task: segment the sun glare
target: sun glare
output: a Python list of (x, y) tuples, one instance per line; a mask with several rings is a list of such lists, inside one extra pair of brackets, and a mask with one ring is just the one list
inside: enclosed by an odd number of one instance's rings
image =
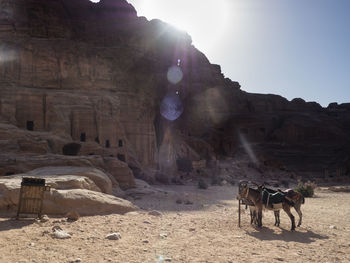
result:
[(228, 11), (227, 4), (227, 0), (175, 0), (129, 0), (129, 2), (135, 6), (139, 16), (144, 16), (149, 20), (157, 18), (162, 20), (190, 34), (193, 40), (194, 45), (202, 51), (207, 52), (212, 48), (214, 48), (216, 43), (221, 40), (227, 26)]

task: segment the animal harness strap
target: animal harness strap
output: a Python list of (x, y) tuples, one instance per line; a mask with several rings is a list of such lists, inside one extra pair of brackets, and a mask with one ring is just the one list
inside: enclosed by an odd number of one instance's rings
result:
[(270, 196), (271, 194), (267, 191), (266, 191), (268, 194), (266, 205), (266, 207), (268, 207)]
[(249, 186), (247, 190), (246, 197), (244, 198), (248, 199), (249, 189), (250, 189)]

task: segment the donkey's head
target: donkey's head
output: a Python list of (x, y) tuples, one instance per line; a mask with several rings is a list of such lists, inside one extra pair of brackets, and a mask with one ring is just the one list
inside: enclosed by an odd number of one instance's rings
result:
[(249, 187), (248, 186), (248, 182), (246, 181), (241, 181), (239, 184), (238, 189), (239, 187), (238, 192), (237, 199), (241, 199), (246, 198), (246, 196), (248, 192)]

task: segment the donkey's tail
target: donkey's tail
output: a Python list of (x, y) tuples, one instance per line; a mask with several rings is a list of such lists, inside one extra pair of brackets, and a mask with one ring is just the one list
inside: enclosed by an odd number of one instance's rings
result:
[(302, 204), (305, 204), (305, 199), (303, 195), (302, 196)]

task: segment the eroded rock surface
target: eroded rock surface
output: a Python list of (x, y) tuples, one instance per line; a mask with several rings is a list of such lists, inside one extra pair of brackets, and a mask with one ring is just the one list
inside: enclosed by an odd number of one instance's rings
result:
[[(192, 45), (190, 36), (158, 20), (147, 21), (144, 17), (138, 17), (134, 8), (124, 0), (102, 0), (97, 4), (84, 0), (47, 1), (43, 0), (0, 0), (0, 153), (1, 175), (25, 172), (43, 166), (42, 160), (49, 161), (51, 165), (63, 165), (92, 166), (106, 169), (123, 189), (136, 186), (128, 166), (142, 178), (155, 179), (148, 171), (158, 169), (166, 178), (159, 178), (161, 182), (178, 174), (177, 160), (204, 161), (210, 167), (210, 161), (227, 156), (236, 158), (244, 155), (256, 167), (264, 166), (293, 171), (305, 176), (311, 174), (329, 178), (336, 177), (341, 178), (349, 174), (350, 139), (348, 133), (350, 126), (350, 104), (332, 104), (323, 109), (319, 104), (298, 99), (290, 101), (276, 95), (249, 94), (241, 90), (239, 83), (224, 77), (219, 65), (211, 64), (205, 56)], [(174, 67), (182, 72), (182, 79), (175, 80), (168, 76), (168, 70)], [(61, 154), (80, 155), (75, 160), (72, 156), (63, 158)]]
[(136, 210), (138, 208), (127, 201), (112, 195), (112, 184), (108, 176), (101, 171), (94, 168), (86, 167), (44, 167), (32, 171), (25, 174), (21, 174), (9, 177), (0, 177), (0, 210), (5, 211), (13, 211), (17, 208), (22, 177), (37, 177), (44, 178), (47, 184), (51, 189), (44, 194), (43, 213), (63, 215), (71, 211), (75, 211), (81, 215), (91, 215), (109, 213), (123, 213)]

